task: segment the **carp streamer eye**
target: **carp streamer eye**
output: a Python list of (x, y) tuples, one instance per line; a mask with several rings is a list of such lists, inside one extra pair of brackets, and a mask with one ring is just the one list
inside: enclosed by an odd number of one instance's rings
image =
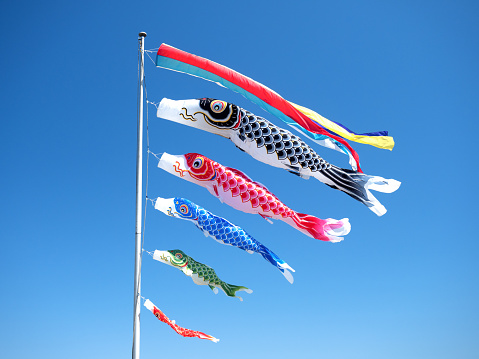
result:
[(180, 253), (176, 253), (175, 256), (176, 258), (181, 259), (182, 259), (182, 254)]
[(198, 169), (202, 167), (203, 163), (203, 159), (200, 157), (198, 157), (193, 163), (193, 168)]
[(180, 212), (183, 214), (188, 214), (189, 210), (187, 206), (187, 205), (184, 204), (180, 206)]
[(210, 106), (212, 111), (215, 113), (219, 113), (223, 111), (227, 106), (227, 103), (223, 101), (219, 100), (214, 100), (216, 101), (212, 101)]

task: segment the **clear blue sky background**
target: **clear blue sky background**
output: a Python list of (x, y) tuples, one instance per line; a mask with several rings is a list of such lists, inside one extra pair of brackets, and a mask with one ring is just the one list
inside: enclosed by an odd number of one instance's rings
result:
[[(404, 183), (396, 193), (376, 195), (389, 211), (381, 219), (357, 202), (313, 179), (306, 181), (256, 161), (222, 138), (155, 118), (154, 107), (149, 106), (150, 150), (175, 154), (199, 152), (229, 166), (237, 167), (264, 184), (293, 209), (323, 218), (350, 218), (353, 229), (343, 242), (334, 245), (311, 239), (280, 221), (270, 225), (259, 217), (232, 210), (204, 190), (161, 171), (150, 156), (149, 197), (184, 196), (246, 229), (296, 269), (294, 285), (260, 257), (218, 244), (186, 222), (170, 218), (148, 207), (145, 244), (146, 250), (178, 248), (214, 268), (223, 280), (255, 290), (241, 302), (196, 285), (180, 272), (144, 256), (142, 293), (181, 325), (220, 337), (220, 343), (182, 338), (143, 308), (141, 348), (142, 358), (182, 357), (213, 358), (479, 358), (477, 187), (478, 81), (478, 4), (473, 1), (335, 1), (234, 1), (189, 2), (185, 1), (106, 2), (90, 0), (78, 2), (28, 1), (4, 2), (0, 17), (2, 46), (0, 87), (2, 128), (1, 155), (1, 315), (0, 340), (2, 358), (127, 358), (131, 356), (133, 295), (137, 81), (137, 32), (147, 31), (146, 49), (156, 49), (162, 42), (224, 64), (272, 88), (288, 100), (310, 108), (357, 131), (389, 130), (397, 145), (392, 152), (354, 143), (365, 173), (398, 179)], [(233, 102), (282, 126), (281, 122), (237, 94), (200, 79), (155, 68), (148, 59), (146, 73), (149, 100), (214, 97)], [(322, 157), (347, 168), (347, 157), (316, 145)]]

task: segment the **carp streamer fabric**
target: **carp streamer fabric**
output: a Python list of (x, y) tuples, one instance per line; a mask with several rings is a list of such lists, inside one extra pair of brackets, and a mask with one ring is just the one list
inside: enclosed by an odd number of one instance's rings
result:
[(216, 343), (219, 339), (201, 332), (188, 329), (181, 327), (176, 324), (174, 320), (171, 320), (149, 300), (147, 299), (143, 305), (149, 310), (161, 321), (167, 324), (176, 332), (184, 337), (197, 337), (197, 338), (210, 340)]
[(172, 121), (216, 134), (229, 139), (241, 150), (247, 153), (257, 160), (272, 166), (280, 168), (306, 179), (313, 177), (333, 188), (341, 191), (366, 205), (376, 214), (383, 215), (387, 209), (374, 197), (370, 190), (388, 193), (393, 192), (399, 188), (400, 182), (393, 179), (386, 179), (382, 177), (368, 175), (352, 170), (340, 168), (331, 164), (326, 161), (299, 137), (240, 107), (222, 100), (206, 98), (174, 101), (167, 99), (163, 99), (158, 107), (157, 116)]
[(372, 145), (381, 148), (392, 149), (394, 145), (393, 138), (388, 136), (386, 131), (357, 134), (340, 124), (329, 120), (311, 110), (287, 101), (274, 91), (263, 85), (229, 68), (209, 60), (172, 47), (163, 43), (159, 48), (157, 55), (156, 66), (188, 74), (208, 80), (239, 93), (251, 101), (295, 128), (299, 130), (322, 145), (350, 154), (356, 161), (356, 168), (360, 171), (358, 155), (343, 138), (358, 142)]
[(239, 248), (251, 254), (257, 253), (274, 266), (277, 267), (289, 282), (293, 284), (293, 277), (289, 270), (294, 271), (291, 267), (268, 248), (250, 235), (242, 228), (233, 224), (227, 220), (214, 214), (202, 207), (184, 198), (177, 197), (167, 199), (158, 197), (155, 202), (155, 209), (156, 209), (171, 217), (183, 219), (192, 222), (206, 237), (210, 236), (219, 243)]
[(180, 178), (206, 188), (210, 193), (221, 201), (234, 208), (246, 213), (258, 214), (265, 219), (271, 218), (283, 221), (301, 232), (313, 238), (325, 241), (336, 242), (343, 240), (342, 235), (347, 235), (350, 231), (351, 227), (348, 219), (337, 220), (330, 218), (324, 220), (310, 215), (297, 212), (288, 207), (283, 203), (263, 185), (254, 181), (242, 172), (236, 169), (224, 166), (202, 155), (195, 153), (190, 153), (183, 155), (171, 155), (164, 152), (159, 161), (158, 167)]
[(248, 293), (252, 293), (252, 290), (246, 287), (229, 284), (220, 279), (212, 268), (195, 260), (181, 250), (176, 249), (174, 250), (164, 250), (166, 251), (155, 250), (152, 256), (155, 260), (181, 270), (184, 274), (192, 278), (193, 282), (198, 285), (208, 285), (213, 292), (217, 295), (219, 287), (227, 296), (239, 298), (242, 302), (242, 297), (235, 295), (239, 291), (244, 291)]

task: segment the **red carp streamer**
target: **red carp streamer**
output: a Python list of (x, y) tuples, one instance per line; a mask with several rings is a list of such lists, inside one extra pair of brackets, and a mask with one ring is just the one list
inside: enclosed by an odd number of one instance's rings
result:
[(210, 340), (218, 343), (219, 339), (201, 332), (188, 329), (181, 327), (176, 324), (174, 320), (171, 320), (160, 310), (149, 300), (147, 299), (143, 305), (148, 309), (161, 321), (169, 325), (173, 330), (179, 334), (184, 337), (197, 337), (197, 338)]

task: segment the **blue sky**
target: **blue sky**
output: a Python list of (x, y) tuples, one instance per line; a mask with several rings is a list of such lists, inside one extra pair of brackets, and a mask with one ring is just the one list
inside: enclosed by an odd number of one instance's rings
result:
[[(241, 302), (197, 285), (178, 271), (144, 256), (142, 293), (182, 326), (220, 337), (220, 344), (180, 337), (142, 308), (141, 357), (146, 358), (181, 356), (217, 358), (380, 358), (478, 358), (479, 350), (477, 207), (478, 60), (478, 5), (473, 1), (333, 2), (308, 1), (174, 2), (84, 2), (20, 1), (3, 4), (0, 24), (2, 44), (1, 69), (2, 166), (1, 291), (2, 324), (0, 331), (3, 358), (127, 358), (131, 356), (133, 293), (136, 135), (137, 33), (147, 31), (146, 49), (156, 49), (162, 42), (226, 65), (270, 87), (289, 100), (312, 109), (359, 132), (389, 130), (397, 144), (392, 152), (354, 143), (365, 173), (403, 181), (396, 193), (376, 195), (389, 211), (381, 219), (357, 202), (313, 179), (306, 181), (252, 159), (221, 137), (155, 118), (154, 107), (149, 107), (150, 150), (178, 154), (197, 152), (241, 170), (265, 185), (291, 208), (323, 218), (350, 218), (353, 230), (342, 243), (332, 244), (313, 240), (278, 220), (274, 225), (221, 204), (204, 189), (162, 172), (150, 156), (148, 196), (185, 197), (241, 226), (275, 252), (296, 270), (293, 286), (259, 256), (217, 244), (186, 222), (166, 217), (149, 206), (146, 219), (145, 250), (180, 248), (197, 260), (212, 266), (223, 280), (255, 290)], [(237, 94), (200, 79), (156, 68), (147, 60), (146, 77), (149, 100), (213, 97), (237, 104), (283, 127), (280, 121)], [(315, 149), (328, 161), (347, 168), (347, 157), (316, 145)]]

